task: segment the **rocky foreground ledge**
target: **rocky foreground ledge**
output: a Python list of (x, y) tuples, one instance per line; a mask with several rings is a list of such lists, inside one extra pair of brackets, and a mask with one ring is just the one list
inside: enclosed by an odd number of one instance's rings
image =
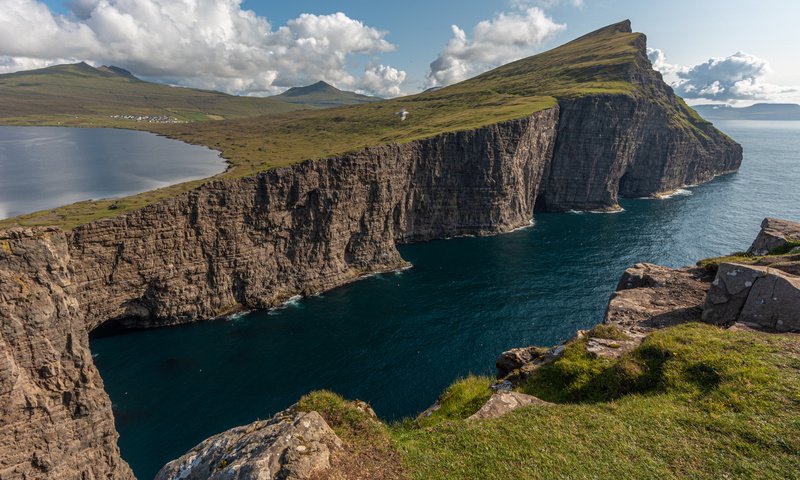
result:
[[(603, 323), (589, 331), (578, 331), (573, 338), (555, 347), (523, 347), (504, 352), (496, 360), (497, 378), (487, 399), (464, 415), (467, 422), (478, 422), (503, 416), (523, 407), (546, 408), (556, 405), (519, 390), (537, 371), (560, 360), (568, 351), (578, 349), (595, 358), (618, 359), (638, 348), (653, 332), (687, 323), (704, 322), (726, 328), (779, 332), (800, 332), (800, 224), (776, 219), (765, 219), (760, 234), (748, 252), (698, 262), (698, 266), (675, 269), (644, 263), (626, 269), (609, 303)], [(340, 426), (343, 413), (331, 414), (329, 404), (317, 403), (324, 414), (308, 410), (315, 407), (306, 400), (266, 421), (260, 421), (215, 435), (164, 467), (157, 476), (157, 480), (200, 479), (218, 479), (399, 478), (403, 476), (402, 468), (385, 466), (392, 463), (391, 454), (384, 450), (381, 465), (368, 466), (369, 457), (353, 471), (354, 438), (343, 441), (326, 422), (326, 416)], [(366, 432), (382, 425), (368, 406), (359, 402), (349, 405), (361, 427), (355, 430), (370, 438)], [(416, 419), (417, 424), (424, 427), (428, 419), (451, 407), (453, 392), (449, 392)], [(709, 373), (699, 368), (701, 376)], [(336, 409), (348, 408), (338, 403)]]

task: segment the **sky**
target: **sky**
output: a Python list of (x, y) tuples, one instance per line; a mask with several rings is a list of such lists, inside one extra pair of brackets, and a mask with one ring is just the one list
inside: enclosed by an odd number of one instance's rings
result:
[(424, 89), (454, 83), (513, 60), (544, 51), (590, 31), (627, 18), (631, 20), (635, 31), (647, 33), (650, 58), (669, 84), (690, 103), (729, 103), (742, 106), (758, 102), (800, 102), (800, 67), (796, 49), (800, 42), (800, 0), (673, 0), (669, 2), (642, 0), (407, 0), (403, 2), (304, 0), (283, 1), (237, 0), (0, 0), (0, 73), (38, 68), (57, 63), (85, 61), (95, 65), (110, 64), (125, 68), (141, 78), (179, 85), (215, 89), (239, 95), (273, 95), (291, 87), (323, 80), (343, 89), (387, 97), (419, 92)]

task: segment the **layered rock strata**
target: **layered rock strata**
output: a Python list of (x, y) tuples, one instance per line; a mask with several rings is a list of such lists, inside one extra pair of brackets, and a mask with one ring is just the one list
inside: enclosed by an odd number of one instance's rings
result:
[(110, 402), (89, 351), (88, 333), (72, 280), (70, 256), (66, 234), (54, 229), (0, 231), (0, 479), (132, 479), (133, 475), (126, 463), (120, 459)]

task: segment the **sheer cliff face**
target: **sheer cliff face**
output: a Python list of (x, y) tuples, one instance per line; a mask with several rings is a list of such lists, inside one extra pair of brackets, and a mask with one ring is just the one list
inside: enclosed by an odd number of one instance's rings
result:
[(103, 383), (93, 363), (88, 347), (88, 334), (78, 301), (73, 295), (69, 249), (65, 234), (54, 229), (19, 230), (0, 232), (0, 373), (0, 478), (98, 479), (103, 478), (126, 479), (134, 478), (127, 464), (120, 459), (110, 401), (103, 389)]
[(736, 171), (743, 160), (741, 147), (688, 109), (653, 68), (646, 55), (645, 37), (640, 36), (637, 59), (618, 75), (634, 87), (634, 95), (596, 95), (560, 100), (560, 114), (554, 156), (542, 182), (542, 193), (537, 209), (553, 211), (582, 210), (607, 210), (616, 208), (618, 197), (642, 197), (670, 191), (683, 186), (706, 182), (719, 175)]
[(491, 234), (529, 224), (542, 173), (552, 154), (558, 110), (553, 108), (526, 118), (474, 131), (454, 133), (409, 144), (370, 148), (351, 155), (274, 170), (255, 177), (214, 182), (182, 196), (121, 217), (76, 228), (69, 239), (78, 299), (91, 329), (109, 318), (146, 326), (194, 321), (245, 308), (271, 307), (293, 296), (329, 289), (369, 273), (399, 268), (406, 265), (396, 250), (395, 243), (471, 234)]

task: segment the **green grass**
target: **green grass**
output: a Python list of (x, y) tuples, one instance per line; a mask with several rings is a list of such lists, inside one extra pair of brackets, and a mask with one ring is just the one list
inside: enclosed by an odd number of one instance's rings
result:
[(773, 249), (766, 255), (757, 255), (747, 252), (736, 252), (729, 255), (704, 259), (697, 262), (697, 266), (705, 268), (712, 272), (716, 272), (720, 263), (761, 264), (768, 264), (778, 262), (782, 260), (780, 257), (788, 254), (794, 249), (800, 246), (800, 241), (789, 240), (785, 245)]
[(625, 333), (619, 328), (615, 326), (606, 324), (599, 324), (588, 332), (588, 336), (594, 338), (613, 340), (629, 340), (631, 337)]
[[(591, 358), (574, 343), (563, 357), (542, 371), (525, 389), (561, 404), (552, 407), (530, 406), (498, 419), (481, 421), (447, 420), (421, 428), (407, 422), (393, 426), (392, 433), (412, 478), (423, 479), (473, 478), (530, 479), (634, 478), (638, 479), (725, 478), (781, 479), (796, 478), (800, 469), (800, 344), (796, 337), (720, 329), (707, 325), (689, 324), (654, 332), (638, 349), (616, 361)], [(628, 392), (619, 391), (618, 385), (627, 385)]]
[(464, 419), (476, 412), (489, 398), (493, 392), (489, 388), (494, 382), (494, 378), (470, 375), (453, 383), (440, 397), (437, 401), (439, 408), (429, 416), (422, 417), (416, 420), (416, 424), (426, 427), (438, 424), (446, 420)]
[(0, 99), (4, 107), (0, 110), (0, 125), (54, 125), (133, 128), (144, 129), (150, 124), (130, 120), (110, 118), (114, 115), (134, 115), (169, 116), (181, 121), (191, 121), (246, 117), (297, 110), (309, 107), (284, 102), (278, 99), (233, 96), (213, 91), (175, 87), (142, 81), (130, 76), (83, 64), (67, 64), (36, 70), (0, 75)]
[[(368, 456), (368, 463), (399, 452), (403, 475), (415, 479), (582, 479), (605, 478), (655, 479), (778, 479), (797, 478), (800, 467), (800, 337), (736, 330), (725, 330), (705, 324), (686, 324), (654, 332), (638, 348), (616, 360), (596, 358), (585, 353), (585, 339), (571, 344), (560, 359), (539, 369), (522, 390), (557, 404), (549, 407), (535, 405), (519, 409), (499, 419), (471, 421), (464, 420), (486, 402), (492, 378), (471, 376), (457, 381), (439, 398), (441, 408), (430, 417), (387, 425), (374, 421), (352, 404), (329, 392), (316, 392), (300, 400), (301, 409), (320, 411), (353, 452), (362, 452), (371, 444), (382, 445), (379, 455)], [(594, 331), (596, 335), (620, 334), (603, 328)]]
[[(311, 159), (325, 158), (359, 150), (364, 147), (394, 143), (406, 143), (450, 132), (471, 130), (509, 120), (524, 118), (536, 112), (553, 107), (561, 100), (588, 95), (622, 95), (640, 97), (663, 103), (679, 128), (693, 128), (700, 136), (708, 125), (680, 102), (641, 86), (636, 80), (643, 75), (657, 76), (645, 59), (643, 34), (625, 32), (622, 23), (602, 29), (544, 53), (508, 64), (463, 82), (431, 92), (378, 102), (330, 109), (278, 112), (273, 104), (264, 104), (270, 115), (250, 116), (251, 100), (226, 96), (212, 92), (201, 92), (210, 99), (223, 98), (227, 109), (222, 116), (243, 118), (220, 121), (201, 121), (179, 124), (136, 124), (129, 127), (145, 129), (190, 143), (204, 145), (219, 150), (232, 165), (223, 177), (238, 177)], [(121, 200), (119, 209), (109, 211), (107, 202), (88, 202), (0, 221), (0, 226), (49, 224), (69, 228), (95, 219), (118, 215), (196, 187), (199, 183), (193, 182)], [(53, 116), (50, 110), (19, 116), (18, 107), (4, 109), (9, 116), (4, 122), (18, 124), (45, 123), (70, 124), (65, 115)], [(208, 113), (210, 109), (198, 103), (193, 90), (162, 87), (194, 98), (188, 103), (196, 108), (192, 112)], [(90, 93), (66, 89), (66, 96), (85, 100)], [(395, 114), (402, 107), (410, 112), (407, 121), (401, 122)], [(138, 83), (122, 79), (134, 98)], [(103, 120), (102, 126), (115, 126), (112, 122)], [(80, 113), (74, 122), (84, 124)], [(0, 87), (0, 98), (5, 98)]]
[(770, 250), (769, 255), (784, 255), (790, 253), (794, 249), (800, 247), (800, 241), (789, 240), (784, 246), (774, 248), (774, 249)]

